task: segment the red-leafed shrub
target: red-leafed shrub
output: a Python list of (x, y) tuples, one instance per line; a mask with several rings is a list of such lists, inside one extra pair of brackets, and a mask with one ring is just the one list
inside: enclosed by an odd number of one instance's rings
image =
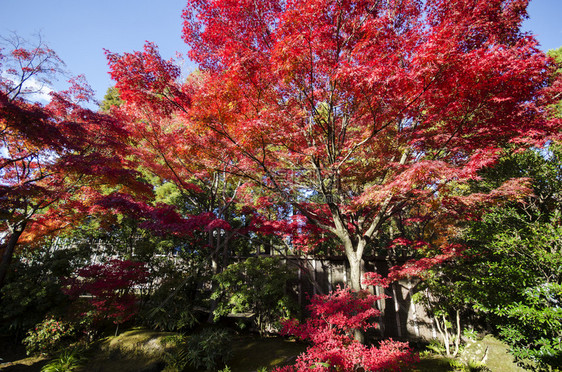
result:
[(145, 263), (114, 259), (102, 264), (93, 264), (77, 270), (76, 275), (68, 280), (69, 286), (66, 291), (69, 296), (77, 298), (82, 295), (87, 295), (89, 308), (93, 313), (94, 320), (109, 320), (116, 324), (124, 323), (135, 315), (136, 311), (135, 307), (136, 297), (132, 290), (134, 286), (147, 282), (148, 272), (144, 264)]
[(398, 371), (417, 360), (417, 356), (413, 354), (407, 343), (390, 340), (382, 341), (378, 347), (364, 345), (353, 337), (354, 331), (367, 329), (375, 325), (369, 321), (381, 313), (373, 307), (374, 302), (380, 298), (365, 291), (356, 292), (348, 288), (341, 288), (327, 295), (318, 295), (313, 298), (309, 307), (312, 316), (303, 324), (294, 319), (284, 322), (284, 333), (293, 335), (301, 339), (312, 343), (305, 353), (301, 354), (294, 365), (276, 369), (276, 372), (325, 371)]

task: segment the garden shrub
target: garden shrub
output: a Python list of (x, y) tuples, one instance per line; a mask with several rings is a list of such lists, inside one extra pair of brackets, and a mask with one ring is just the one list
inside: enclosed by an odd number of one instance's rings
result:
[(46, 244), (39, 249), (18, 253), (11, 265), (6, 279), (6, 283), (0, 291), (2, 302), (0, 309), (0, 332), (12, 335), (20, 339), (25, 337), (27, 331), (43, 320), (47, 314), (64, 314), (69, 301), (67, 296), (63, 293), (59, 277), (68, 275), (72, 268), (72, 260), (79, 260), (80, 252), (73, 249), (67, 251), (57, 250)]
[(47, 355), (51, 354), (59, 350), (70, 342), (75, 335), (75, 330), (73, 324), (52, 318), (47, 318), (36, 325), (35, 328), (29, 331), (27, 336), (23, 341), (28, 355), (39, 353)]
[(166, 278), (154, 291), (144, 305), (139, 315), (143, 323), (152, 329), (164, 331), (185, 331), (194, 327), (199, 322), (197, 313), (194, 307), (194, 299), (197, 293), (197, 282), (195, 276), (183, 276), (179, 273), (175, 274), (179, 277)]
[(562, 224), (562, 146), (552, 142), (548, 147), (540, 151), (530, 150), (502, 157), (495, 166), (482, 171), (480, 180), (474, 182), (471, 187), (480, 192), (489, 192), (501, 184), (515, 177), (528, 177), (534, 195), (526, 197), (520, 202), (513, 202), (496, 205), (488, 209), (481, 219), (468, 222), (459, 238), (465, 247), (462, 255), (433, 268), (425, 274), (424, 280), (418, 287), (421, 293), (431, 293), (432, 301), (425, 304), (429, 311), (461, 311), (462, 317), (481, 329), (492, 332), (508, 345), (517, 363), (532, 369), (549, 371), (562, 365)]
[(224, 329), (217, 329), (207, 328), (200, 332), (191, 336), (186, 342), (187, 358), (191, 366), (199, 370), (203, 369), (209, 371), (216, 371), (227, 363), (230, 359), (232, 355), (232, 337), (230, 332)]
[(418, 360), (417, 355), (413, 354), (407, 343), (390, 340), (382, 341), (378, 347), (364, 345), (353, 337), (356, 330), (365, 330), (374, 326), (371, 322), (372, 318), (380, 315), (379, 311), (374, 308), (374, 302), (380, 298), (365, 291), (356, 292), (348, 288), (341, 288), (327, 295), (318, 295), (313, 297), (309, 306), (311, 316), (302, 324), (294, 319), (286, 321), (284, 327), (284, 333), (295, 336), (302, 340), (308, 341), (312, 343), (305, 353), (301, 354), (294, 365), (278, 368), (276, 372), (327, 371), (398, 371), (408, 366)]
[(286, 289), (287, 282), (294, 278), (294, 274), (276, 257), (252, 257), (241, 262), (232, 264), (214, 277), (219, 285), (211, 297), (218, 300), (217, 308), (214, 313), (216, 318), (233, 313), (253, 313), (255, 326), (262, 335), (268, 330), (280, 328), (279, 319), (289, 317), (296, 307), (287, 294)]
[(166, 350), (162, 356), (162, 359), (165, 364), (164, 372), (183, 372), (189, 364), (187, 356), (186, 338), (185, 334), (177, 333), (162, 338), (162, 343)]

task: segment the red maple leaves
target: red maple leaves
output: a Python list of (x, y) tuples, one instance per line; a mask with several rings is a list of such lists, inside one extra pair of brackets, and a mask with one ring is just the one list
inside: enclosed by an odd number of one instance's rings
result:
[[(265, 196), (291, 206), (315, 226), (339, 240), (352, 267), (352, 287), (360, 289), (359, 263), (370, 242), (380, 238), (386, 224), (398, 214), (418, 206), (426, 212), (416, 218), (451, 222), (453, 214), (460, 219), (478, 216), (473, 206), (522, 194), (526, 182), (514, 180), (488, 195), (466, 192), (465, 184), (478, 178), (478, 171), (495, 163), (503, 151), (538, 145), (559, 135), (562, 122), (551, 117), (548, 106), (559, 92), (552, 62), (537, 47), (536, 41), (519, 30), (525, 14), (526, 0), (467, 1), (335, 1), (321, 0), (269, 1), (193, 0), (185, 7), (183, 37), (202, 70), (185, 83), (174, 81), (177, 74), (170, 62), (161, 60), (150, 43), (143, 52), (123, 56), (109, 55), (114, 78), (125, 97), (129, 97), (128, 112), (136, 118), (130, 122), (150, 139), (156, 133), (181, 151), (171, 151), (152, 139), (150, 146), (164, 156), (169, 169), (179, 169), (170, 159), (191, 156), (190, 173), (205, 176), (201, 170), (222, 172), (246, 184), (244, 190), (262, 189), (252, 194), (255, 198)], [(437, 251), (446, 250), (450, 242), (444, 237), (428, 242)], [(182, 179), (176, 171), (169, 178)]]
[(398, 371), (403, 367), (415, 362), (417, 358), (406, 343), (390, 340), (382, 341), (378, 347), (364, 345), (354, 339), (353, 332), (358, 329), (365, 330), (374, 326), (373, 319), (381, 314), (374, 306), (376, 301), (381, 298), (364, 291), (356, 292), (346, 288), (341, 288), (325, 296), (316, 296), (311, 299), (311, 303), (308, 308), (311, 313), (310, 317), (303, 325), (293, 319), (285, 322), (283, 332), (311, 342), (312, 346), (297, 358), (296, 365), (275, 369), (279, 372), (286, 372), (311, 370), (318, 371), (354, 371), (362, 368), (369, 371), (392, 370)]
[(93, 312), (94, 320), (107, 319), (116, 324), (124, 323), (135, 315), (137, 297), (135, 293), (135, 287), (146, 283), (149, 274), (144, 263), (114, 259), (102, 264), (93, 264), (77, 270), (75, 277), (67, 279), (68, 286), (66, 293), (72, 297), (77, 298), (82, 295), (90, 296), (88, 302)]

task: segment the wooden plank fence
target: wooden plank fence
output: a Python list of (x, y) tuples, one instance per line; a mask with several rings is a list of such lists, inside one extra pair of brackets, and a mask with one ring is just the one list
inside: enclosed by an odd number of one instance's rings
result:
[[(381, 316), (378, 321), (379, 336), (406, 339), (419, 338), (426, 339), (437, 338), (437, 333), (432, 318), (427, 315), (422, 306), (413, 302), (412, 295), (417, 291), (417, 282), (409, 279), (404, 279), (394, 283), (387, 288), (379, 287), (371, 287), (367, 289), (377, 295), (383, 294), (389, 297), (377, 301), (377, 307), (381, 312)], [(307, 303), (307, 297), (320, 293), (327, 293), (339, 286), (349, 285), (349, 265), (344, 257), (303, 257), (289, 256), (285, 260), (288, 265), (296, 270), (298, 279), (293, 289), (293, 294), (301, 306)], [(390, 266), (389, 261), (384, 257), (375, 256), (364, 260), (366, 271), (376, 271), (385, 277)]]

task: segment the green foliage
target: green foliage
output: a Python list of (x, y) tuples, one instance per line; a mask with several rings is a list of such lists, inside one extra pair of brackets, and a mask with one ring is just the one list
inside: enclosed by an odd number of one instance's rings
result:
[(46, 318), (45, 320), (35, 326), (35, 328), (29, 331), (27, 336), (23, 341), (28, 355), (37, 353), (49, 355), (59, 350), (63, 347), (68, 344), (75, 334), (74, 326), (72, 324), (51, 318)]
[[(171, 306), (158, 306), (148, 310), (144, 316), (144, 323), (150, 326), (154, 329), (165, 331), (176, 331), (184, 329), (190, 329), (199, 323), (195, 312), (192, 306), (183, 307), (176, 302), (170, 300)], [(167, 308), (172, 307), (171, 311), (167, 310)]]
[(530, 361), (547, 370), (550, 366), (562, 365), (562, 285), (562, 225), (560, 225), (562, 209), (562, 167), (560, 147), (553, 145), (547, 154), (530, 153), (519, 156), (519, 170), (531, 175), (535, 196), (525, 204), (498, 208), (487, 215), (482, 222), (475, 224), (469, 235), (472, 239), (473, 254), (481, 254), (479, 258), (470, 260), (466, 269), (473, 271), (471, 283), (467, 283), (476, 309), (487, 314), (496, 323), (499, 334), (510, 346), (513, 354), (521, 362)]
[(24, 277), (23, 275), (16, 280), (5, 285), (2, 289), (2, 305), (0, 311), (1, 317), (6, 320), (2, 325), (5, 331), (20, 336), (37, 322), (50, 310), (63, 302), (66, 296), (61, 292), (59, 283), (54, 280), (47, 280), (41, 285), (32, 277)]
[(429, 350), (438, 355), (445, 355), (446, 350), (444, 345), (439, 341), (436, 339), (432, 339), (428, 345), (425, 347)]
[(181, 267), (189, 266), (191, 273), (186, 273), (176, 267), (170, 267), (166, 265), (160, 265), (158, 273), (164, 277), (157, 285), (144, 304), (140, 314), (143, 323), (152, 328), (164, 331), (185, 331), (194, 327), (198, 322), (198, 314), (194, 307), (200, 299), (200, 292), (197, 287), (204, 278), (201, 274), (202, 268), (197, 262), (196, 258), (184, 257), (187, 255), (183, 254), (178, 259), (183, 261)]
[(207, 328), (202, 331), (190, 336), (178, 335), (170, 336), (163, 340), (167, 347), (171, 346), (172, 350), (167, 352), (162, 356), (166, 365), (164, 371), (169, 372), (180, 372), (186, 370), (190, 366), (198, 370), (217, 371), (221, 366), (228, 370), (228, 368), (225, 363), (229, 361), (232, 356), (232, 337), (229, 331), (222, 329)]
[(182, 198), (183, 196), (181, 191), (176, 184), (170, 182), (166, 182), (159, 185), (155, 187), (155, 202), (178, 206), (184, 204)]
[(432, 271), (424, 284), (434, 296), (436, 309), (449, 312), (451, 308), (461, 309), (467, 315), (473, 312), (486, 324), (493, 325), (495, 332), (507, 342), (518, 363), (529, 363), (535, 368), (547, 370), (562, 363), (562, 224), (562, 151), (559, 145), (551, 144), (549, 148), (540, 151), (530, 151), (506, 157), (494, 168), (483, 173), (483, 180), (473, 186), (486, 191), (514, 176), (529, 177), (534, 194), (523, 203), (511, 203), (493, 208), (479, 221), (473, 222), (464, 233), (466, 249), (464, 256)]
[(80, 367), (84, 364), (84, 358), (80, 354), (80, 352), (76, 349), (69, 351), (65, 351), (51, 361), (42, 368), (40, 372), (69, 372), (74, 371)]
[(188, 355), (187, 350), (183, 349), (175, 349), (170, 352), (164, 352), (163, 359), (166, 364), (166, 366), (163, 371), (166, 372), (181, 372), (185, 370), (189, 364)]
[(180, 333), (175, 333), (177, 334), (172, 334), (164, 337), (162, 338), (162, 342), (166, 347), (170, 347), (175, 348), (179, 346), (184, 344), (186, 340), (186, 336), (185, 335)]
[(2, 306), (0, 306), (0, 331), (12, 334), (18, 337), (23, 337), (27, 331), (44, 318), (47, 313), (63, 313), (68, 301), (67, 296), (63, 294), (59, 278), (69, 274), (72, 270), (75, 263), (81, 260), (81, 254), (76, 249), (58, 250), (54, 244), (46, 243), (34, 251), (30, 251), (16, 257), (10, 268), (5, 286), (1, 290)]
[(114, 87), (109, 87), (107, 90), (103, 100), (101, 103), (101, 110), (104, 112), (110, 112), (111, 108), (115, 106), (115, 107), (119, 107), (123, 104), (123, 100), (120, 98), (120, 94), (118, 90)]
[(491, 370), (490, 369), (486, 367), (483, 363), (470, 360), (468, 362), (464, 363), (456, 359), (453, 359), (449, 361), (450, 366), (454, 368), (456, 370), (454, 371), (463, 372), (488, 372)]
[(277, 328), (279, 319), (283, 317), (288, 317), (295, 306), (286, 293), (287, 282), (294, 278), (294, 274), (278, 259), (274, 257), (251, 257), (244, 261), (229, 265), (225, 270), (214, 277), (218, 284), (216, 290), (211, 297), (220, 301), (214, 313), (216, 318), (233, 313), (254, 313), (254, 322), (260, 333), (264, 333), (269, 327)]
[(473, 341), (477, 340), (478, 336), (476, 331), (472, 328), (465, 328), (462, 334), (464, 338), (465, 339)]
[[(553, 58), (558, 64), (557, 74), (562, 74), (562, 47), (561, 47), (557, 49), (549, 50), (547, 54)], [(558, 101), (558, 102), (555, 106), (557, 112), (559, 116), (562, 116), (562, 99)]]
[(232, 355), (232, 337), (229, 331), (222, 329), (215, 329), (207, 328), (201, 332), (193, 335), (186, 341), (187, 354), (187, 358), (191, 366), (199, 370), (203, 369), (209, 371), (215, 371), (229, 361)]

